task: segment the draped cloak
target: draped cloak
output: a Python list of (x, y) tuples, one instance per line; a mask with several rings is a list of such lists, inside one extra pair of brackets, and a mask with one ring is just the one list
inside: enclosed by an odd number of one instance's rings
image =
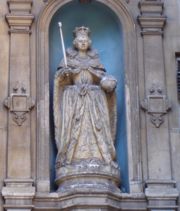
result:
[(115, 159), (115, 153), (114, 142), (116, 131), (116, 100), (114, 91), (110, 93), (106, 93), (100, 86), (100, 82), (103, 77), (107, 75), (103, 67), (99, 61), (98, 54), (94, 51), (89, 51), (86, 57), (84, 58), (79, 57), (76, 50), (70, 49), (67, 52), (67, 57), (68, 67), (72, 70), (66, 75), (63, 74), (64, 68), (64, 62), (62, 61), (55, 76), (54, 87), (54, 109), (55, 131), (55, 135), (58, 152), (57, 158), (56, 160), (59, 165), (62, 166), (86, 159), (97, 159), (109, 164)]

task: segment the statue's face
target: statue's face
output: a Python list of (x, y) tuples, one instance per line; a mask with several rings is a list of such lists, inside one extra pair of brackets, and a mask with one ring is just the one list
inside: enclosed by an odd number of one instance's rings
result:
[(76, 39), (76, 48), (80, 51), (87, 51), (90, 45), (90, 41), (88, 37), (86, 36), (80, 35), (82, 36), (78, 36)]

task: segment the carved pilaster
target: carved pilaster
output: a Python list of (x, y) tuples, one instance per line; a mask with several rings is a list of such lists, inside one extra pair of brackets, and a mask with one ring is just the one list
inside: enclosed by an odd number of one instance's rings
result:
[(31, 160), (31, 129), (30, 112), (34, 105), (31, 95), (30, 78), (31, 71), (30, 70), (30, 30), (34, 17), (31, 13), (32, 5), (32, 0), (11, 0), (7, 1), (9, 12), (6, 16), (6, 19), (9, 26), (10, 45), (9, 60), (9, 96), (5, 99), (4, 104), (8, 109), (9, 114), (8, 117), (8, 138), (7, 161), (7, 177), (5, 180), (5, 185), (2, 190), (2, 194), (5, 200), (4, 208), (7, 210), (22, 210), (30, 211), (32, 208), (32, 200), (35, 194), (35, 189), (33, 186)]
[(140, 14), (138, 17), (139, 24), (141, 29), (141, 33), (143, 41), (144, 63), (145, 87), (145, 99), (141, 103), (141, 107), (146, 113), (147, 154), (148, 178), (146, 185), (145, 193), (148, 201), (148, 206), (149, 210), (158, 209), (166, 210), (172, 208), (172, 209), (176, 208), (176, 200), (178, 196), (174, 181), (172, 181), (171, 162), (170, 144), (169, 143), (168, 113), (171, 107), (166, 92), (165, 69), (164, 64), (163, 37), (164, 29), (166, 22), (166, 17), (163, 13), (164, 11), (164, 3), (159, 0), (141, 0), (139, 4)]

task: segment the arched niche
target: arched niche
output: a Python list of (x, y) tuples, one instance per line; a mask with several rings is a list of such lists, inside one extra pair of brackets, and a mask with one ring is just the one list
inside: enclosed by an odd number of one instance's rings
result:
[[(37, 165), (37, 188), (39, 192), (50, 192), (50, 182), (54, 166), (54, 161), (53, 157), (48, 155), (53, 154), (53, 132), (52, 113), (52, 86), (54, 72), (59, 62), (62, 57), (59, 37), (58, 36), (58, 27), (56, 27), (59, 17), (64, 24), (63, 27), (67, 46), (71, 46), (72, 38), (72, 31), (75, 25), (88, 25), (92, 31), (92, 38), (94, 42), (94, 48), (98, 49), (102, 61), (109, 73), (115, 75), (118, 79), (120, 83), (119, 87), (117, 91), (119, 101), (118, 103), (119, 119), (118, 132), (116, 145), (117, 147), (117, 157), (121, 168), (122, 176), (122, 181), (125, 191), (132, 192), (139, 190), (141, 178), (140, 171), (139, 141), (138, 130), (139, 121), (137, 113), (138, 109), (137, 76), (135, 52), (136, 50), (136, 41), (134, 23), (127, 8), (122, 2), (113, 0), (109, 1), (102, 0), (98, 0), (91, 4), (78, 6), (79, 1), (61, 0), (55, 0), (49, 2), (43, 10), (38, 22), (38, 64), (37, 68), (38, 74), (37, 80), (38, 90), (38, 127), (37, 131), (38, 135), (37, 156), (38, 154)], [(93, 19), (88, 19), (88, 16), (82, 20), (81, 14), (80, 19), (70, 23), (70, 21), (74, 13), (67, 15), (67, 9), (69, 12), (72, 6), (82, 11), (82, 7), (92, 11), (94, 6), (94, 17), (101, 15), (106, 18), (107, 24), (100, 24), (97, 28), (97, 22), (95, 23)], [(115, 62), (113, 61), (113, 65), (108, 62), (113, 60), (111, 50), (117, 51), (117, 57)], [(115, 43), (110, 39), (111, 33), (116, 32), (114, 35)], [(97, 12), (98, 9), (102, 9), (100, 13)], [(108, 20), (109, 22), (109, 33), (108, 30)], [(110, 48), (107, 51), (108, 43)], [(103, 35), (102, 30), (105, 30)], [(112, 48), (114, 44), (114, 50)], [(119, 65), (119, 71), (117, 69)]]
[[(50, 81), (50, 113), (53, 113), (52, 99), (53, 93), (53, 86), (54, 76), (59, 63), (63, 56), (60, 41), (58, 22), (61, 20), (63, 24), (63, 30), (65, 41), (65, 46), (69, 47), (72, 46), (73, 37), (72, 32), (76, 26), (80, 26), (84, 25), (89, 27), (91, 30), (91, 37), (93, 45), (93, 48), (98, 49), (100, 58), (102, 63), (107, 71), (107, 73), (116, 77), (118, 83), (116, 91), (117, 95), (118, 115), (116, 144), (117, 158), (119, 165), (121, 168), (121, 178), (122, 182), (121, 186), (121, 190), (128, 191), (128, 169), (126, 139), (126, 126), (124, 88), (124, 76), (123, 51), (123, 46), (122, 27), (116, 15), (106, 6), (101, 3), (95, 1), (91, 3), (87, 4), (83, 4), (78, 1), (74, 1), (69, 3), (68, 3), (57, 11), (52, 18), (49, 29), (49, 49)], [(55, 149), (53, 129), (53, 117), (54, 116), (50, 115), (50, 125), (52, 125), (50, 132), (50, 138), (52, 144), (51, 146), (51, 154), (55, 155), (57, 151), (52, 149)], [(51, 176), (51, 185), (53, 185), (54, 176), (54, 172), (52, 167)], [(55, 157), (51, 156), (51, 166), (55, 166)], [(92, 16), (88, 14), (94, 14)]]

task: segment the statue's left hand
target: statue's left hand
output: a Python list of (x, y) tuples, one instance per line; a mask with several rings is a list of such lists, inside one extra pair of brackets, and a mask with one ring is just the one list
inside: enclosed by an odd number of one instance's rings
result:
[(115, 89), (117, 85), (117, 80), (112, 76), (104, 76), (100, 82), (101, 87), (107, 92), (113, 92)]

